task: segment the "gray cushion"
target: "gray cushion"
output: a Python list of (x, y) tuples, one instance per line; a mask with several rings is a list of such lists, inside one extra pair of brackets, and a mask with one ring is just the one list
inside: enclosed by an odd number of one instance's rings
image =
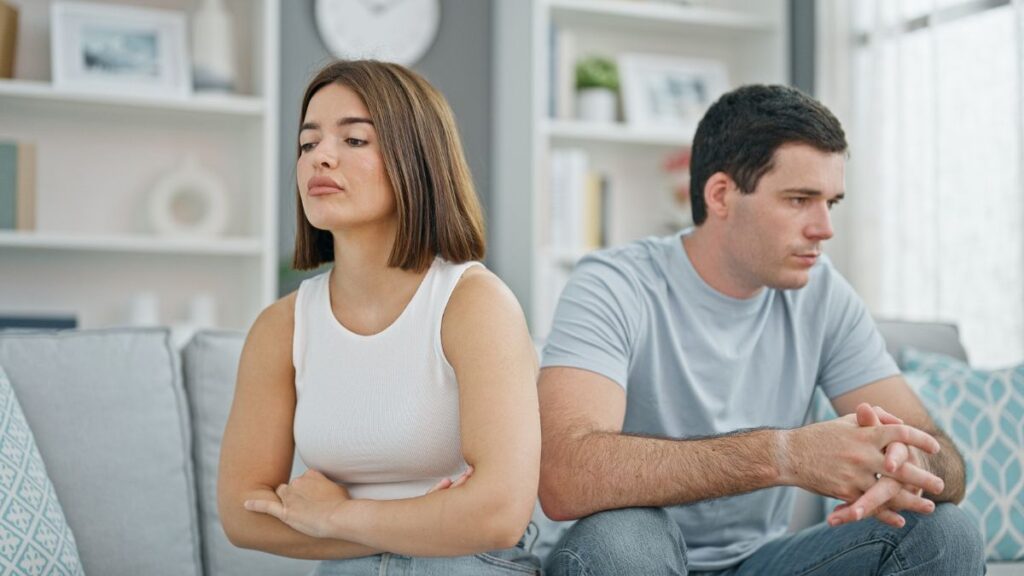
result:
[(108, 576), (129, 575), (170, 576), (201, 575), (192, 462), (189, 456), (189, 430), (184, 395), (166, 329), (114, 329), (55, 333), (0, 334), (0, 358), (18, 398), (78, 544), (81, 560), (87, 574)]
[(877, 326), (885, 341), (888, 352), (897, 360), (901, 357), (901, 353), (904, 348), (911, 347), (924, 351), (942, 354), (956, 358), (966, 363), (968, 361), (966, 352), (960, 341), (958, 329), (955, 324), (935, 322), (925, 322), (890, 320), (877, 320)]
[(221, 440), (233, 397), (239, 359), (245, 335), (237, 332), (213, 331), (198, 332), (185, 349), (182, 355), (186, 387), (191, 408), (200, 515), (202, 521), (204, 558), (208, 573), (220, 576), (305, 575), (312, 570), (316, 563), (269, 555), (265, 553), (237, 548), (228, 541), (221, 526), (217, 506), (216, 487)]

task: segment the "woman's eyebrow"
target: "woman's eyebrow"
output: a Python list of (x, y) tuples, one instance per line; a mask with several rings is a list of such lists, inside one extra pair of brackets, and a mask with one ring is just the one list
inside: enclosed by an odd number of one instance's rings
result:
[[(336, 121), (336, 126), (342, 126), (360, 123), (365, 123), (373, 126), (372, 120), (368, 118), (358, 117), (343, 117)], [(316, 122), (306, 122), (301, 125), (300, 131), (311, 130), (320, 130), (320, 124)]]

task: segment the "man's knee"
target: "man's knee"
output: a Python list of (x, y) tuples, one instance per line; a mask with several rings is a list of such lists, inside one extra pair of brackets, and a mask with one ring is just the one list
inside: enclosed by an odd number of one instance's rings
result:
[(931, 556), (942, 564), (957, 567), (956, 574), (983, 574), (985, 559), (984, 543), (979, 528), (971, 517), (954, 504), (944, 503), (938, 505), (931, 515), (908, 515), (908, 520), (914, 516), (914, 526), (908, 535), (920, 545), (927, 549), (922, 551), (925, 557)]
[(587, 574), (653, 573), (686, 575), (686, 558), (685, 545), (678, 527), (663, 508), (627, 508), (597, 513), (577, 521), (550, 554), (546, 566), (546, 572), (554, 575)]

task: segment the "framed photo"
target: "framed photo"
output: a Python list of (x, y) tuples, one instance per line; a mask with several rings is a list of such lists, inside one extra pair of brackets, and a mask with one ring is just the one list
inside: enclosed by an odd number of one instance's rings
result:
[(172, 96), (185, 97), (191, 93), (191, 72), (187, 49), (185, 13), (181, 12), (117, 5), (73, 2), (55, 2), (51, 8), (51, 47), (53, 84), (57, 88), (90, 92), (152, 96)]
[(711, 104), (729, 88), (725, 64), (711, 60), (692, 59), (650, 54), (626, 53), (618, 57), (625, 120), (632, 127), (650, 130), (664, 130), (692, 136), (700, 119)]

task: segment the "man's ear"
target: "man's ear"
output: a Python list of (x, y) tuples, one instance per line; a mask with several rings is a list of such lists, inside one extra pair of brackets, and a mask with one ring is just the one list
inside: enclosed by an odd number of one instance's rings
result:
[(704, 186), (704, 199), (709, 217), (713, 215), (719, 219), (724, 219), (728, 216), (731, 203), (731, 196), (729, 193), (736, 190), (736, 185), (732, 178), (723, 172), (716, 172), (709, 177)]

